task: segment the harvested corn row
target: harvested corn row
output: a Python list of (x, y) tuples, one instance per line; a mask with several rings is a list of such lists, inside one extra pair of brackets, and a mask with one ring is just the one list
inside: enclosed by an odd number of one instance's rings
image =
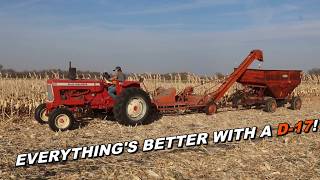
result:
[[(0, 119), (7, 119), (16, 116), (33, 116), (33, 111), (40, 103), (45, 102), (47, 94), (46, 91), (46, 79), (52, 76), (47, 75), (43, 77), (34, 73), (24, 78), (12, 78), (8, 75), (0, 75)], [(202, 84), (204, 85), (194, 88), (195, 92), (200, 94), (205, 92), (206, 89), (213, 89), (217, 88), (224, 78), (218, 78), (216, 75), (212, 76), (198, 76), (194, 74), (188, 73), (184, 79), (180, 74), (170, 74), (166, 76), (158, 74), (144, 73), (146, 74), (133, 74), (128, 77), (129, 80), (138, 80), (142, 77), (148, 91), (153, 91), (157, 87), (174, 87), (178, 90), (181, 90), (188, 86), (194, 86), (198, 84)], [(300, 96), (320, 96), (320, 76), (315, 75), (303, 74), (302, 81), (300, 85), (295, 89), (293, 93)], [(227, 98), (236, 88), (241, 88), (239, 84), (235, 84), (226, 94)], [(102, 78), (102, 76), (92, 76), (89, 74), (82, 74), (81, 77), (86, 79), (93, 78)], [(59, 78), (57, 77), (64, 78), (55, 72), (54, 77)]]

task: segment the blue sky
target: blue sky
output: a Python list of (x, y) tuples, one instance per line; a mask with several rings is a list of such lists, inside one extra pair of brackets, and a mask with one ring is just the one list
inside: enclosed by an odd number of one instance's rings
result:
[(210, 74), (216, 72), (228, 73), (241, 62), (251, 49), (260, 49), (264, 50), (265, 60), (262, 67), (269, 69), (301, 69), (306, 70), (316, 67), (320, 68), (320, 62), (318, 58), (320, 54), (320, 1), (316, 0), (304, 1), (288, 0), (181, 0), (49, 0), (0, 0), (0, 63), (6, 67), (21, 70), (33, 70), (55, 68), (65, 68), (68, 60), (72, 60), (74, 65), (83, 70), (111, 71), (114, 66), (121, 65), (126, 72), (182, 72), (186, 71), (204, 74)]

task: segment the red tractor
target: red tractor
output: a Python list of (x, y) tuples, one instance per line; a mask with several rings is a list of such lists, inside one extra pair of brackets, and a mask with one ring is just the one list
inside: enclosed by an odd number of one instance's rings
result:
[[(77, 120), (85, 116), (89, 115), (98, 111), (102, 111), (109, 114), (113, 113), (114, 117), (119, 123), (127, 125), (133, 125), (149, 123), (153, 118), (150, 118), (151, 114), (152, 105), (150, 97), (145, 91), (140, 88), (140, 81), (125, 81), (122, 83), (116, 81), (112, 83), (107, 82), (103, 80), (81, 80), (75, 79), (75, 68), (69, 68), (69, 76), (72, 78), (66, 79), (51, 79), (47, 80), (47, 87), (48, 95), (47, 102), (38, 106), (35, 111), (35, 119), (42, 124), (48, 123), (50, 128), (55, 131), (63, 131), (74, 128), (77, 123)], [(115, 101), (108, 93), (108, 87), (115, 84), (116, 88), (117, 99)]]

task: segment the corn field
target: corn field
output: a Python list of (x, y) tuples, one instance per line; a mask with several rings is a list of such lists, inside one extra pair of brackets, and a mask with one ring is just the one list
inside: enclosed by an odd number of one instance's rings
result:
[[(4, 75), (0, 74), (0, 119), (9, 119), (18, 116), (33, 116), (34, 109), (41, 103), (45, 102), (47, 94), (46, 93), (46, 80), (49, 78), (64, 78), (64, 76), (60, 76), (56, 72), (49, 75), (42, 76), (35, 73), (29, 75), (23, 78), (13, 78), (8, 75)], [(205, 93), (205, 90), (214, 90), (223, 82), (224, 78), (219, 78), (216, 76), (198, 76), (194, 74), (188, 73), (186, 77), (183, 79), (180, 74), (169, 74), (169, 78), (159, 74), (144, 73), (146, 74), (133, 74), (128, 77), (129, 80), (138, 80), (143, 77), (146, 90), (150, 92), (154, 91), (158, 87), (162, 87), (166, 88), (171, 87), (175, 87), (178, 91), (183, 89), (188, 86), (195, 86), (195, 92), (200, 94)], [(294, 90), (294, 94), (304, 97), (320, 96), (320, 76), (315, 75), (303, 74), (302, 83)], [(98, 76), (93, 76), (89, 74), (81, 74), (77, 76), (86, 79), (103, 79), (102, 75)], [(240, 86), (239, 84), (235, 84), (226, 95), (227, 96)]]

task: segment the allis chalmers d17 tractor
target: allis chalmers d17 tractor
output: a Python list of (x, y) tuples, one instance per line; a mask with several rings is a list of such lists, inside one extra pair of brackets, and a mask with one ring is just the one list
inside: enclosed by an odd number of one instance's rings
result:
[(235, 82), (241, 83), (245, 88), (236, 92), (232, 96), (232, 101), (234, 108), (240, 105), (248, 107), (255, 106), (263, 106), (267, 112), (274, 112), (276, 108), (290, 102), (292, 109), (300, 109), (301, 105), (301, 98), (292, 95), (293, 89), (301, 83), (301, 71), (291, 70), (269, 70), (247, 69), (254, 60), (263, 61), (263, 55), (261, 50), (253, 50), (249, 54), (239, 66), (225, 80), (217, 90), (200, 95), (193, 93), (193, 87), (188, 87), (177, 94), (175, 87), (167, 89), (161, 88), (156, 89), (152, 94), (147, 92), (142, 89), (143, 81), (124, 81), (123, 83), (115, 82), (117, 96), (116, 100), (112, 99), (107, 90), (112, 84), (102, 80), (84, 80), (76, 79), (76, 69), (69, 67), (69, 80), (59, 79), (49, 79), (47, 82), (48, 95), (47, 102), (38, 106), (35, 111), (35, 118), (40, 124), (48, 123), (51, 129), (55, 131), (64, 131), (73, 128), (78, 123), (81, 118), (89, 115), (95, 112), (102, 111), (109, 114), (113, 114), (114, 118), (121, 124), (128, 125), (133, 125), (146, 124), (153, 121), (153, 114), (157, 113), (178, 112), (204, 112), (209, 115), (216, 113), (218, 107), (222, 107), (221, 99), (229, 89)]

